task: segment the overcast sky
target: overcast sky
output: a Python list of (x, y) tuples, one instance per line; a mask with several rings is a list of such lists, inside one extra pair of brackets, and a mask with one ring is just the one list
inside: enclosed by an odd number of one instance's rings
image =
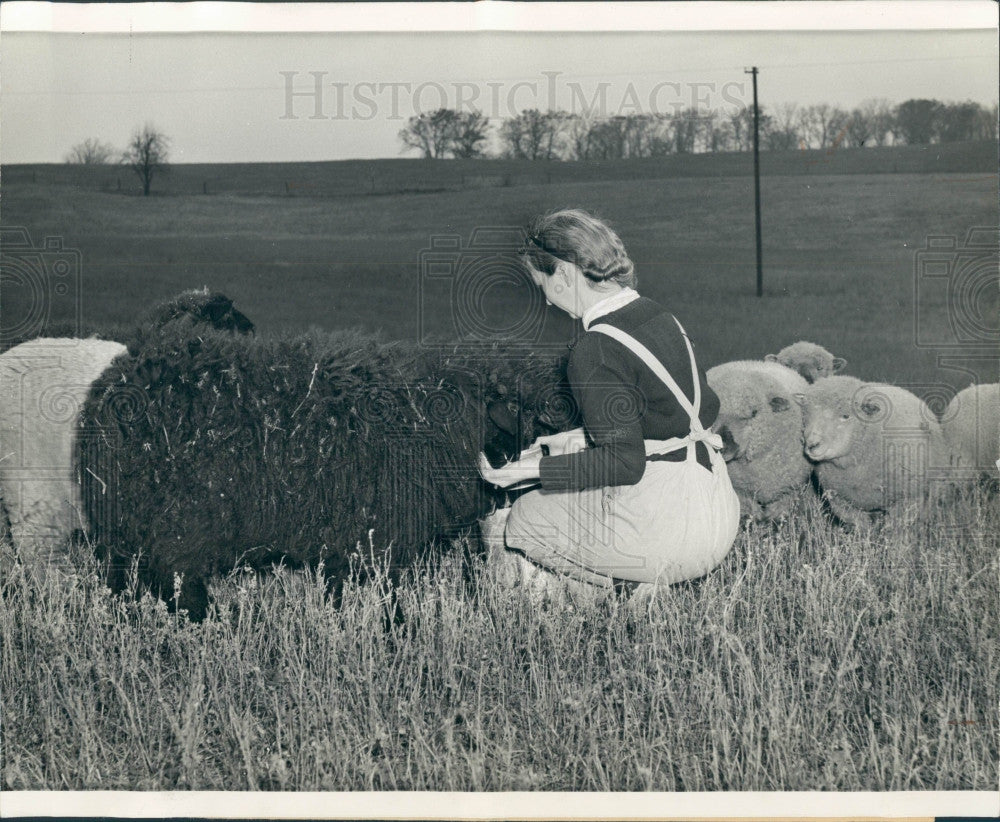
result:
[(596, 109), (607, 114), (673, 110), (693, 104), (730, 111), (752, 99), (746, 66), (759, 65), (760, 99), (765, 107), (788, 102), (838, 104), (848, 108), (867, 98), (880, 97), (896, 102), (915, 97), (995, 103), (998, 94), (996, 30), (847, 32), (385, 33), (296, 34), (277, 33), (63, 34), (16, 32), (3, 34), (2, 140), (0, 162), (59, 162), (72, 145), (93, 136), (121, 148), (133, 127), (149, 121), (170, 135), (175, 162), (322, 160), (403, 156), (396, 133), (412, 113), (440, 106), (478, 108), (496, 120), (526, 108)]

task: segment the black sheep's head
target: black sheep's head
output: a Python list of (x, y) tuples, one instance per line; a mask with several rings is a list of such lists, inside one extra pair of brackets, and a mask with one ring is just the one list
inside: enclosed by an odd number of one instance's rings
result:
[(206, 326), (216, 330), (244, 334), (254, 333), (255, 326), (243, 313), (236, 309), (231, 299), (220, 292), (213, 292), (205, 289), (186, 291), (154, 308), (149, 317), (149, 323), (155, 327), (163, 328), (172, 323), (182, 323), (193, 327)]
[(531, 362), (527, 368), (516, 368), (505, 373), (491, 372), (488, 376), (487, 426), (484, 451), (491, 464), (497, 466), (514, 458), (539, 437), (574, 428), (580, 424), (580, 417), (565, 375), (565, 360)]

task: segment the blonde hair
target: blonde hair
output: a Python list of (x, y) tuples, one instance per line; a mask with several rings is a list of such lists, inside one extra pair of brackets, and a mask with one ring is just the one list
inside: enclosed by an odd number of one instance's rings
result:
[(528, 225), (526, 241), (522, 253), (524, 261), (533, 268), (547, 275), (553, 274), (560, 259), (579, 266), (585, 278), (594, 283), (615, 282), (624, 287), (636, 287), (637, 279), (633, 263), (627, 254), (620, 238), (605, 222), (581, 209), (567, 209), (550, 212), (533, 219)]

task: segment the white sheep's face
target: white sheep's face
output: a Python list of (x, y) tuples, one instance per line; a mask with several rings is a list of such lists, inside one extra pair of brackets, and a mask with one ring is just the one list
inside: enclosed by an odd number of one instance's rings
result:
[(721, 436), (723, 443), (721, 454), (726, 462), (742, 459), (750, 459), (754, 456), (752, 452), (754, 445), (760, 445), (760, 432), (768, 430), (771, 424), (769, 420), (770, 415), (787, 412), (792, 405), (787, 398), (777, 395), (769, 395), (759, 391), (744, 391), (739, 396), (739, 402), (730, 405), (730, 396), (720, 397), (723, 406), (712, 429)]
[(832, 365), (828, 363), (820, 356), (814, 356), (799, 364), (798, 369), (799, 373), (810, 383), (815, 382), (818, 378), (832, 375)]
[(883, 410), (876, 402), (848, 397), (804, 395), (800, 394), (795, 396), (803, 408), (803, 436), (804, 452), (808, 459), (814, 462), (830, 461), (847, 456), (855, 450), (855, 443), (861, 440), (862, 427), (877, 422), (884, 418)]
[(765, 361), (777, 362), (799, 373), (807, 382), (812, 383), (818, 379), (831, 376), (841, 371), (846, 365), (846, 360), (839, 357), (834, 357), (822, 347), (803, 344), (799, 344), (785, 349), (777, 355), (770, 354), (765, 356)]
[(847, 364), (845, 359), (838, 357), (832, 357), (824, 352), (815, 354), (809, 361), (800, 366), (799, 372), (810, 384), (818, 379), (831, 376), (839, 372)]

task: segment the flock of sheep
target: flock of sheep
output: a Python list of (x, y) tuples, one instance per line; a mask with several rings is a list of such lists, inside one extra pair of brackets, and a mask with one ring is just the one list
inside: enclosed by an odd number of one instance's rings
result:
[[(226, 297), (207, 292), (188, 292), (161, 306), (118, 340), (51, 338), (31, 339), (0, 354), (0, 487), (14, 546), (43, 566), (55, 562), (76, 530), (86, 532), (108, 562), (112, 584), (123, 584), (123, 570), (137, 555), (142, 580), (198, 617), (207, 610), (207, 580), (240, 564), (263, 570), (279, 559), (293, 565), (322, 563), (333, 580), (343, 579), (374, 545), (388, 545), (393, 566), (404, 567), (432, 540), (467, 527), (504, 501), (503, 494), (480, 480), (476, 466), (480, 450), (499, 466), (542, 435), (574, 427), (580, 423), (560, 361), (515, 346), (424, 351), (352, 333), (261, 338)], [(1000, 385), (973, 386), (959, 393), (939, 420), (922, 400), (903, 389), (838, 375), (845, 362), (810, 343), (798, 343), (765, 360), (724, 363), (707, 371), (708, 382), (722, 400), (716, 430), (745, 514), (760, 521), (781, 518), (818, 487), (835, 516), (851, 524), (927, 495), (935, 481), (973, 481), (996, 461), (1000, 426)]]
[(957, 393), (939, 418), (923, 400), (904, 388), (837, 374), (847, 363), (814, 343), (798, 342), (761, 361), (737, 361), (716, 366), (707, 372), (708, 382), (720, 397), (721, 407), (715, 430), (722, 436), (729, 473), (745, 514), (759, 520), (775, 519), (791, 511), (803, 494), (819, 491), (837, 519), (852, 525), (868, 524), (875, 513), (897, 512), (915, 502), (932, 500), (950, 487), (974, 482), (990, 474), (1000, 453), (1000, 384), (973, 385)]

